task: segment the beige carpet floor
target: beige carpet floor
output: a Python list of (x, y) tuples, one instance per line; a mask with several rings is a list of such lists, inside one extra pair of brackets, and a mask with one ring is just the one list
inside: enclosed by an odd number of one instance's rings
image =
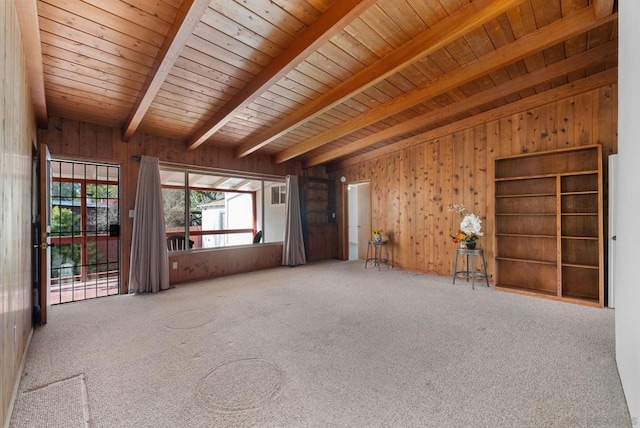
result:
[(34, 333), (10, 426), (15, 427), (510, 427), (631, 427), (615, 363), (614, 352), (614, 310), (592, 308), (487, 289), (447, 278), (392, 269), (364, 269), (363, 262), (330, 261), (292, 268), (287, 267), (184, 285), (157, 294), (109, 297), (51, 307), (49, 323)]

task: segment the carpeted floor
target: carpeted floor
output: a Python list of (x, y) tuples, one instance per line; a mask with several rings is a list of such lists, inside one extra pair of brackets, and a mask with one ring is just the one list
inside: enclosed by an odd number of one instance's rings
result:
[[(21, 416), (11, 425), (16, 427), (25, 428), (50, 426), (74, 428), (81, 428), (87, 426), (89, 420), (87, 402), (86, 384), (83, 374), (71, 378), (53, 382), (30, 391), (23, 391), (16, 403), (14, 413)], [(47, 409), (41, 413), (32, 409)]]
[(12, 427), (330, 427), (631, 427), (614, 359), (614, 312), (497, 291), (480, 286), (473, 291), (466, 282), (392, 269), (363, 269), (363, 263), (331, 261), (292, 268), (282, 268), (185, 285), (152, 295), (118, 296), (51, 307), (49, 323), (34, 333), (12, 418)]

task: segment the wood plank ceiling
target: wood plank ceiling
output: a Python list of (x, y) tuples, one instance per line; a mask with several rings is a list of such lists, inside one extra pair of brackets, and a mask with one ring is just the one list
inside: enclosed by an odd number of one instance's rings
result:
[(602, 83), (615, 77), (617, 62), (617, 17), (612, 0), (143, 0), (37, 0), (40, 45), (30, 53), (42, 62), (43, 71), (30, 78), (44, 80), (44, 95), (34, 94), (34, 100), (46, 99), (46, 108), (37, 110), (40, 115), (54, 115), (122, 128), (123, 140), (143, 131), (180, 140), (184, 150), (198, 150), (203, 144), (231, 148), (239, 158), (258, 151), (272, 155), (275, 163), (297, 158), (310, 166), (346, 159), (510, 103), (588, 78)]

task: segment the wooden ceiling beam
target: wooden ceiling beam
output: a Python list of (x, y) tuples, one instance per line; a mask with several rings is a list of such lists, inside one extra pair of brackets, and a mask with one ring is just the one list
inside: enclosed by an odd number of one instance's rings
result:
[(139, 126), (176, 61), (180, 55), (209, 4), (211, 0), (185, 0), (179, 9), (149, 72), (143, 86), (142, 94), (132, 108), (128, 116), (122, 131), (122, 141), (129, 141)]
[(494, 121), (557, 101), (593, 90), (617, 83), (618, 68), (616, 67), (564, 85), (476, 115), (406, 139), (369, 152), (340, 161), (334, 165), (335, 169), (342, 169), (375, 159), (392, 153), (432, 141), (445, 136)]
[(385, 104), (319, 134), (301, 143), (277, 153), (273, 158), (275, 163), (281, 163), (294, 158), (342, 137), (414, 106), (469, 82), (519, 60), (550, 47), (569, 38), (587, 31), (613, 19), (615, 15), (610, 15), (600, 20), (596, 20), (592, 6), (580, 10), (483, 56), (447, 74), (430, 84), (406, 93)]
[(564, 60), (506, 82), (502, 84), (436, 110), (417, 117), (338, 148), (317, 155), (305, 161), (305, 168), (319, 165), (364, 149), (389, 139), (401, 136), (433, 125), (444, 120), (451, 119), (457, 115), (499, 100), (503, 98), (568, 74), (602, 62), (609, 56), (614, 55), (617, 50), (617, 41), (612, 41), (595, 48), (582, 52)]
[(414, 62), (440, 49), (471, 31), (479, 27), (521, 3), (524, 0), (507, 0), (503, 1), (483, 0), (478, 0), (468, 4), (452, 15), (436, 24), (405, 44), (354, 75), (339, 85), (329, 90), (313, 101), (265, 131), (243, 143), (236, 152), (236, 156), (243, 157), (265, 146), (294, 128), (301, 125), (346, 100), (392, 75)]
[(187, 140), (187, 150), (194, 150), (214, 134), (261, 94), (283, 77), (352, 21), (374, 4), (377, 0), (336, 0), (331, 6), (282, 52), (277, 56), (220, 109), (201, 127)]
[(596, 19), (601, 19), (614, 13), (614, 0), (593, 0), (593, 5), (595, 13)]
[(15, 5), (23, 44), (27, 68), (28, 79), (35, 116), (38, 127), (46, 129), (48, 126), (48, 117), (45, 92), (44, 79), (44, 71), (38, 14), (37, 7), (37, 0), (15, 0)]

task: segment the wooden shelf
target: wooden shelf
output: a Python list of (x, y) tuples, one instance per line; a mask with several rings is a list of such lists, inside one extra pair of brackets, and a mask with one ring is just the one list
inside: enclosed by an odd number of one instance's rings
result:
[(515, 285), (498, 283), (500, 284), (496, 284), (495, 288), (499, 290), (519, 294), (544, 298), (550, 300), (554, 300), (594, 307), (601, 307), (599, 300), (587, 297), (580, 297), (568, 295), (563, 295), (559, 297), (556, 292), (540, 290), (534, 290)]
[(512, 198), (531, 197), (550, 196), (554, 196), (555, 198), (556, 194), (554, 193), (538, 193), (534, 194), (523, 194), (503, 195), (496, 195), (496, 198)]
[[(587, 145), (571, 148), (509, 156), (496, 159), (495, 179), (513, 178), (524, 179), (551, 176), (580, 175), (586, 175), (594, 172), (599, 174), (601, 170), (601, 145)], [(593, 154), (597, 151), (597, 157)]]
[(528, 259), (517, 258), (503, 257), (496, 257), (496, 260), (501, 260), (514, 262), (523, 263), (541, 264), (555, 266), (558, 264), (556, 262), (552, 262), (540, 260)]
[(514, 284), (500, 283), (495, 286), (496, 288), (511, 291), (517, 291), (523, 293), (521, 294), (538, 295), (557, 296), (557, 292), (539, 290), (535, 289), (527, 288)]
[(597, 175), (601, 172), (598, 170), (582, 170), (584, 171), (579, 171), (564, 173), (557, 174), (561, 177), (565, 177), (572, 176), (570, 177), (585, 175)]
[(598, 299), (596, 298), (590, 297), (589, 295), (585, 295), (577, 293), (575, 294), (563, 293), (562, 297), (565, 299), (572, 299), (580, 302), (584, 301), (591, 302), (595, 304), (597, 304)]
[(529, 234), (507, 233), (496, 233), (496, 236), (514, 237), (523, 238), (546, 238), (557, 239), (556, 235), (534, 234)]
[(556, 217), (556, 213), (498, 213), (495, 215), (500, 216), (547, 216)]
[(543, 178), (554, 178), (558, 175), (556, 174), (541, 174), (537, 175), (517, 176), (512, 176), (501, 178), (496, 177), (495, 181), (498, 182), (506, 181), (527, 180)]
[(596, 191), (582, 191), (578, 192), (562, 192), (561, 194), (562, 196), (571, 195), (584, 195), (591, 194), (596, 195), (599, 193)]
[(567, 263), (562, 263), (562, 266), (565, 267), (571, 267), (587, 269), (599, 269), (599, 266), (595, 265), (582, 265)]
[(495, 172), (496, 203), (495, 207), (497, 287), (523, 291), (529, 294), (603, 307), (603, 252), (602, 181), (601, 177), (602, 153), (599, 144), (575, 148), (513, 156), (496, 159)]

